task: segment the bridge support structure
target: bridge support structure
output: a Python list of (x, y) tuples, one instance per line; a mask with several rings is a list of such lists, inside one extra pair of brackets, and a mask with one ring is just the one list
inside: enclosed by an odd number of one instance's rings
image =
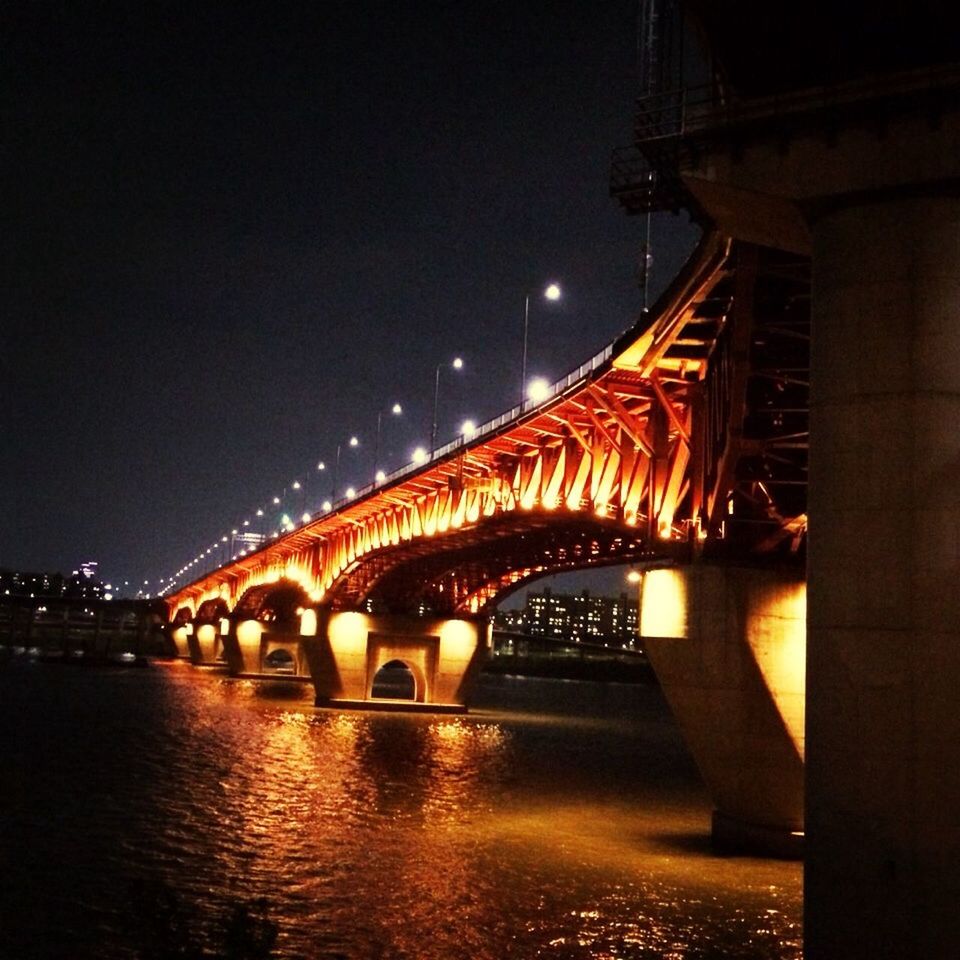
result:
[[(271, 624), (255, 619), (225, 620), (222, 639), (224, 659), (232, 676), (250, 676), (254, 677), (275, 676), (306, 679), (310, 676), (309, 665), (304, 646), (311, 628), (315, 629), (316, 611), (308, 608), (302, 613), (299, 631), (271, 629)], [(281, 670), (271, 666), (270, 659), (282, 651), (284, 657)]]
[(713, 840), (720, 849), (792, 858), (801, 856), (804, 826), (804, 686), (806, 587), (802, 571), (732, 567), (699, 562), (688, 566), (647, 571), (641, 583), (640, 626), (645, 650), (714, 802)]
[(805, 955), (811, 960), (955, 956), (960, 930), (955, 892), (960, 884), (960, 848), (955, 822), (960, 802), (960, 717), (956, 691), (960, 676), (960, 301), (960, 118), (953, 77), (931, 71), (837, 91), (846, 107), (823, 112), (812, 95), (802, 117), (761, 112), (733, 133), (707, 117), (683, 179), (687, 188), (728, 235), (806, 253), (813, 257), (808, 578), (809, 586), (805, 878)]
[(809, 771), (810, 851), (806, 879), (809, 957), (953, 957), (960, 934), (955, 892), (960, 882), (960, 845), (955, 822), (960, 802), (960, 711), (957, 706), (960, 659), (960, 314), (960, 198), (889, 196), (839, 207), (814, 223), (814, 319), (811, 481)]
[[(317, 706), (334, 705), (461, 711), (466, 709), (472, 684), (492, 643), (491, 628), (485, 617), (445, 618), (363, 613), (354, 611), (330, 611), (320, 610), (316, 634), (302, 639), (315, 689)], [(397, 660), (413, 673), (415, 691), (411, 701), (373, 698), (374, 678), (382, 666)]]

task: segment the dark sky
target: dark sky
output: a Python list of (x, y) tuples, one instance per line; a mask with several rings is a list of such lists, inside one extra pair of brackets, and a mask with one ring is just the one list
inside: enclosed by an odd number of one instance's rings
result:
[[(439, 441), (448, 440), (465, 416), (481, 422), (513, 403), (518, 393), (524, 295), (556, 279), (565, 292), (557, 305), (532, 298), (529, 372), (555, 379), (589, 357), (636, 320), (642, 305), (635, 277), (644, 221), (629, 217), (607, 196), (610, 150), (629, 141), (636, 70), (634, 2), (456, 2), (290, 4), (279, 0), (246, 14), (247, 4), (16, 4), (0, 16), (3, 202), (0, 206), (2, 277), (0, 566), (65, 571), (94, 558), (106, 579), (157, 583), (296, 479), (308, 478), (306, 507), (329, 495), (329, 479), (316, 481), (315, 463), (332, 460), (337, 443), (356, 433), (363, 444), (343, 457), (339, 489), (371, 480), (377, 410), (400, 401), (405, 414), (384, 424), (381, 464), (394, 469), (429, 438), (435, 365), (460, 354), (465, 369), (442, 374)], [(664, 215), (653, 222), (657, 286), (671, 277), (694, 238), (687, 221)]]

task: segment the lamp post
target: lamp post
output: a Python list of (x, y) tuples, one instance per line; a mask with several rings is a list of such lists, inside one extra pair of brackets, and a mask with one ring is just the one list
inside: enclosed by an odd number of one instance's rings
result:
[[(444, 363), (437, 364), (435, 375), (435, 385), (432, 422), (430, 444), (430, 450), (431, 456), (436, 447), (436, 438), (438, 422), (439, 389), (440, 385), (440, 373)], [(462, 369), (463, 365), (463, 360), (459, 357), (455, 357), (452, 361), (450, 365), (453, 369), (458, 370)]]
[[(526, 398), (526, 384), (527, 368), (530, 295), (528, 292), (525, 296), (521, 378), (520, 402), (522, 406)], [(560, 298), (561, 292), (559, 285), (551, 282), (543, 291), (544, 298), (554, 302)]]
[[(332, 503), (336, 502), (336, 490), (338, 482), (342, 443), (338, 442), (336, 450), (336, 456), (331, 489), (331, 495), (330, 499)], [(349, 447), (356, 448), (359, 444), (359, 439), (355, 436), (350, 436), (348, 443)]]
[(326, 466), (325, 462), (321, 460), (317, 464), (317, 468), (318, 473), (322, 473), (326, 470)]
[[(378, 410), (377, 419), (376, 437), (374, 451), (374, 478), (378, 483), (381, 479), (378, 468), (379, 466), (379, 456), (382, 420), (383, 410)], [(402, 406), (398, 403), (394, 403), (390, 410), (391, 414), (397, 416), (402, 415)]]

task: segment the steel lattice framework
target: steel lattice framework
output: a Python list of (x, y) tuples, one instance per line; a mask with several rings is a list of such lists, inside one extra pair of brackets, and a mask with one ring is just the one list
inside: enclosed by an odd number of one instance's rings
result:
[(207, 574), (166, 599), (171, 612), (193, 615), (221, 600), (229, 610), (280, 580), (297, 582), (310, 602), (343, 609), (476, 614), (528, 579), (551, 572), (619, 562), (676, 562), (701, 551), (753, 556), (799, 552), (805, 534), (809, 269), (805, 260), (709, 235), (642, 327), (631, 330), (584, 367), (556, 385), (550, 398), (537, 405), (528, 403), (437, 452), (428, 464), (403, 470), (360, 492), (358, 497), (251, 554)]

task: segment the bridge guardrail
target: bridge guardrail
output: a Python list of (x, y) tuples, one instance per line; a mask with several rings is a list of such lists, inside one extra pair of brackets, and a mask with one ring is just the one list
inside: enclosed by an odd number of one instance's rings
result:
[(383, 488), (444, 458), (458, 450), (492, 435), (505, 425), (542, 406), (570, 387), (587, 377), (611, 358), (613, 353), (613, 344), (608, 344), (605, 348), (575, 369), (549, 386), (545, 398), (537, 400), (527, 400), (510, 408), (492, 419), (482, 424), (467, 438), (460, 436), (436, 449), (428, 459), (421, 463), (410, 462), (387, 475), (383, 481), (372, 481), (357, 490), (353, 498), (341, 498), (333, 503), (328, 513), (332, 513)]
[(762, 97), (739, 98), (716, 81), (705, 84), (673, 89), (638, 98), (635, 125), (636, 142), (646, 147), (665, 141), (775, 118), (830, 111), (838, 112), (871, 102), (935, 93), (960, 86), (960, 65), (946, 64), (879, 77), (869, 77), (799, 89)]

